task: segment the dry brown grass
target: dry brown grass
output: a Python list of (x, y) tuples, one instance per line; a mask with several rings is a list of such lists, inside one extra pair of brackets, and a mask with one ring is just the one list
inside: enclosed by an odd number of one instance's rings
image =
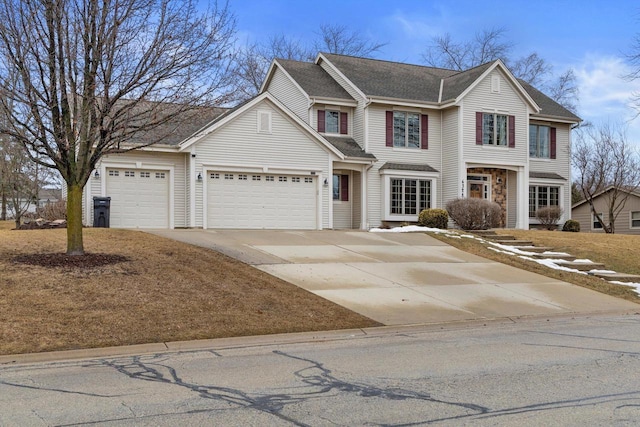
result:
[[(640, 267), (636, 257), (640, 252), (640, 236), (591, 234), (587, 233), (574, 233), (555, 231), (521, 230), (497, 230), (497, 234), (512, 235), (519, 239), (533, 241), (535, 245), (552, 247), (556, 251), (569, 253), (580, 258), (587, 258), (595, 262), (605, 263), (606, 268), (624, 273), (640, 274)], [(498, 253), (488, 248), (477, 240), (464, 238), (454, 238), (433, 234), (434, 237), (462, 250), (499, 262), (546, 276), (578, 285), (610, 295), (635, 302), (640, 302), (640, 297), (629, 287), (609, 283), (604, 280), (582, 274), (550, 269), (537, 263), (514, 256)]]
[(223, 337), (365, 327), (379, 325), (373, 321), (242, 263), (214, 251), (195, 247), (140, 232), (110, 229), (84, 229), (85, 251), (123, 255), (131, 261), (94, 268), (46, 268), (13, 262), (15, 256), (33, 253), (65, 252), (65, 229), (14, 231), (12, 222), (0, 222), (0, 354), (7, 354)]

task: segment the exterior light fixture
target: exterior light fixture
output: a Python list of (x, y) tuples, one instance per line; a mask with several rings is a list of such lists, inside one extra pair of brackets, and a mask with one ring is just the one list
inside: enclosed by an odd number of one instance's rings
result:
[(201, 182), (203, 178), (201, 173), (198, 173), (197, 177), (197, 181), (200, 182)]

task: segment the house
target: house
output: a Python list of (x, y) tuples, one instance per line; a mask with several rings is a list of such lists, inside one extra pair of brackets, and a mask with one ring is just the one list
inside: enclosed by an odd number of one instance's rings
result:
[[(620, 189), (619, 200), (626, 196), (627, 198), (614, 223), (616, 233), (625, 234), (633, 234), (640, 235), (640, 194), (636, 191), (629, 191), (624, 189)], [(591, 206), (585, 199), (572, 206), (572, 218), (580, 223), (580, 231), (585, 232), (604, 232), (602, 226), (595, 216)], [(601, 216), (604, 221), (608, 223), (609, 198), (612, 194), (613, 186), (608, 188), (596, 194), (593, 199), (594, 208)]]
[(258, 96), (225, 113), (187, 137), (121, 155), (104, 157), (87, 189), (85, 222), (91, 223), (91, 196), (111, 196), (111, 227), (160, 227), (305, 229), (344, 228), (368, 229), (386, 223), (415, 222), (421, 209), (445, 206), (448, 201), (461, 197), (477, 197), (497, 202), (502, 207), (504, 227), (527, 228), (535, 222), (534, 211), (541, 206), (558, 205), (568, 213), (570, 204), (570, 169), (569, 150), (572, 127), (581, 120), (534, 88), (515, 78), (500, 60), (462, 72), (408, 64), (321, 53), (313, 63), (274, 59)]

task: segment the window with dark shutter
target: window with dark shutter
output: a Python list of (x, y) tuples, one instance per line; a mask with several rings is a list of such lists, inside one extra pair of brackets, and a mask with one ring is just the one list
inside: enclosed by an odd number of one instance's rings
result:
[(317, 118), (317, 122), (318, 132), (323, 133), (325, 132), (325, 111), (323, 110), (318, 110)]
[(515, 148), (515, 116), (509, 114), (508, 119), (508, 147), (511, 148)]
[(428, 115), (421, 115), (421, 149), (428, 149)]
[(556, 159), (556, 152), (557, 148), (556, 139), (556, 128), (552, 127), (550, 129), (550, 158), (552, 159)]
[(340, 134), (344, 135), (348, 134), (348, 117), (346, 112), (340, 112)]
[(393, 147), (393, 111), (386, 111), (386, 144), (384, 144), (388, 147)]
[(340, 201), (348, 201), (349, 199), (349, 179), (348, 181), (349, 176), (347, 175), (341, 175)]
[(481, 112), (476, 112), (476, 145), (483, 145), (483, 113)]

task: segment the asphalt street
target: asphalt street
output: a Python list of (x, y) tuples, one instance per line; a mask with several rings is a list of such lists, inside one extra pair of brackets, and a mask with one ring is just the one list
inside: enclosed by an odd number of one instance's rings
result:
[(211, 347), (174, 352), (28, 364), (5, 364), (0, 366), (0, 426), (139, 425), (221, 425), (264, 426), (274, 425), (317, 426), (389, 425), (398, 426), (423, 425), (637, 425), (640, 413), (640, 315), (541, 318), (524, 320), (367, 330), (359, 334), (336, 334), (331, 338), (316, 339), (313, 335), (298, 335), (298, 342), (262, 344), (249, 340), (211, 342)]

